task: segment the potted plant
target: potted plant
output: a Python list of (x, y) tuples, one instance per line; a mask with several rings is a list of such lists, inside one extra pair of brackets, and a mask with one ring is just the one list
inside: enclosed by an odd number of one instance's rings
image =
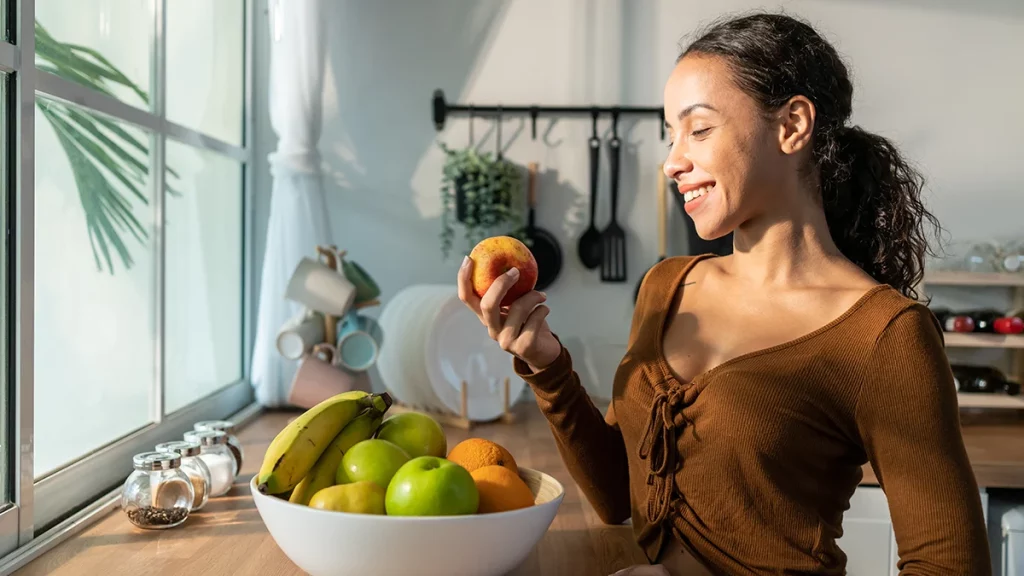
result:
[(451, 251), (455, 234), (453, 224), (462, 224), (465, 234), (465, 239), (471, 246), (488, 236), (501, 233), (523, 239), (525, 225), (522, 206), (522, 177), (519, 167), (504, 159), (485, 152), (479, 152), (473, 147), (462, 149), (450, 149), (442, 142), (440, 146), (446, 156), (443, 168), (441, 192), (442, 198), (442, 253), (446, 259)]

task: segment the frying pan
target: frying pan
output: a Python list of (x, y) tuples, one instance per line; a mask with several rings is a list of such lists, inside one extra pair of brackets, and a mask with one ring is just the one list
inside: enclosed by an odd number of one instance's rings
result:
[(525, 233), (531, 251), (538, 265), (538, 277), (536, 285), (536, 290), (543, 290), (551, 284), (559, 274), (562, 264), (562, 255), (560, 247), (553, 235), (546, 230), (535, 226), (536, 182), (537, 162), (531, 162), (528, 166), (529, 173), (528, 184), (528, 202), (529, 206), (528, 223)]
[[(663, 164), (658, 166), (657, 185), (658, 235), (659, 256), (657, 262), (663, 261), (667, 257), (666, 226), (665, 222), (667, 217), (666, 202), (666, 177), (663, 171)], [(634, 293), (634, 304), (637, 300), (641, 285), (646, 273), (638, 280)]]

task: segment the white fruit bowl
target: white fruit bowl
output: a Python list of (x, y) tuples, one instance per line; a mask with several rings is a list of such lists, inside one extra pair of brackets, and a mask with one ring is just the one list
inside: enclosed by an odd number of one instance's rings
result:
[(564, 487), (552, 477), (536, 470), (519, 467), (520, 475), (535, 494), (535, 506), (506, 512), (458, 516), (407, 517), (355, 514), (314, 509), (261, 493), (256, 489), (255, 476), (250, 483), (250, 489), (257, 509), (272, 537), (285, 554), (300, 568), (312, 576), (463, 576), (498, 576), (506, 574), (524, 561), (549, 528), (564, 497)]

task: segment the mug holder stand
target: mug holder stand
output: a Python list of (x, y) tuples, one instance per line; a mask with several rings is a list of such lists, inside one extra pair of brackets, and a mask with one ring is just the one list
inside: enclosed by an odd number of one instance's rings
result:
[(469, 419), (468, 414), (469, 401), (466, 381), (461, 381), (461, 395), (460, 412), (457, 414), (450, 411), (404, 403), (396, 399), (388, 411), (392, 413), (420, 412), (431, 416), (443, 425), (447, 425), (464, 430), (469, 430), (479, 425), (494, 422), (510, 424), (516, 421), (516, 416), (510, 409), (510, 379), (506, 377), (503, 384), (503, 412), (498, 417), (488, 421), (474, 421)]

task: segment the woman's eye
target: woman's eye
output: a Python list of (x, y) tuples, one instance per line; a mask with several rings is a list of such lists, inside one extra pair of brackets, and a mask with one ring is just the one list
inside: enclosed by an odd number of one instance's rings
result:
[(705, 135), (713, 128), (709, 127), (707, 128), (701, 129), (691, 132), (691, 136), (698, 137), (700, 137)]
[(674, 145), (674, 142), (670, 140), (667, 145), (667, 147), (670, 151)]

